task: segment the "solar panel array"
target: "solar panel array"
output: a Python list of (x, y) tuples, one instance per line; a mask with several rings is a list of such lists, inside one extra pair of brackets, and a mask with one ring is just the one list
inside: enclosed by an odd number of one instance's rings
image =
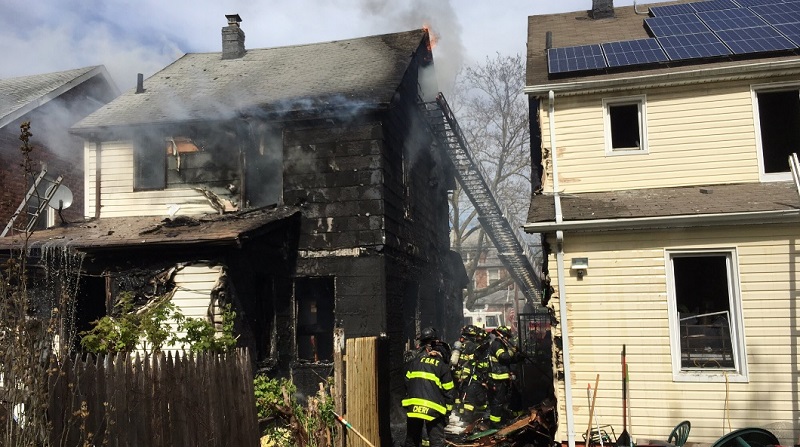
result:
[(674, 5), (656, 6), (650, 8), (650, 17), (644, 19), (644, 26), (652, 38), (579, 46), (547, 49), (548, 69), (550, 75), (583, 72), (601, 72), (622, 67), (655, 65), (681, 61), (704, 60), (731, 56), (761, 55), (770, 53), (794, 51), (800, 49), (800, 0), (707, 0)]

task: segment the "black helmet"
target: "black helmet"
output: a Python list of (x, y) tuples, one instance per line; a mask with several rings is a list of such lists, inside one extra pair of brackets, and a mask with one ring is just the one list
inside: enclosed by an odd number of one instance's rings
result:
[(499, 334), (503, 336), (503, 337), (510, 338), (512, 337), (512, 329), (507, 326), (500, 326), (496, 328), (495, 327), (494, 332)]
[(418, 340), (422, 343), (430, 342), (438, 339), (438, 335), (436, 330), (432, 327), (426, 327), (421, 330), (419, 335)]
[(462, 329), (462, 336), (467, 337), (473, 338), (477, 338), (480, 337), (482, 332), (484, 332), (482, 329), (474, 325), (468, 325), (463, 328)]

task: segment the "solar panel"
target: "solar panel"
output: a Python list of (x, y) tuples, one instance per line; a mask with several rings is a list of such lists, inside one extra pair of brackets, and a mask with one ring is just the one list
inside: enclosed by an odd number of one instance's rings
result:
[(758, 53), (791, 49), (795, 48), (794, 43), (789, 40), (773, 28), (767, 25), (759, 27), (745, 28), (719, 31), (717, 34), (722, 41), (736, 54)]
[(548, 49), (548, 70), (550, 74), (592, 70), (602, 69), (607, 67), (600, 44), (588, 45)]
[(663, 50), (654, 38), (643, 39), (615, 42), (601, 44), (604, 53), (609, 67), (613, 67), (650, 64), (652, 63), (665, 62), (669, 60)]
[(732, 0), (709, 0), (707, 1), (703, 1), (690, 3), (690, 4), (696, 12), (719, 10), (731, 9), (740, 7)]
[(705, 33), (671, 36), (660, 38), (658, 40), (668, 57), (673, 61), (715, 57), (729, 55), (730, 51), (727, 48), (711, 31)]
[(772, 25), (773, 27), (792, 41), (796, 46), (800, 48), (800, 23), (793, 23), (789, 24)]
[(679, 14), (681, 15), (662, 16), (644, 19), (646, 27), (654, 37), (664, 37), (709, 32), (709, 29), (698, 16), (697, 14)]
[(782, 0), (734, 0), (741, 7), (747, 7), (765, 5), (771, 5), (777, 3), (782, 3)]
[(650, 7), (649, 10), (652, 15), (657, 17), (673, 15), (694, 13), (696, 11), (688, 4), (679, 4), (675, 5), (659, 6)]
[(704, 12), (700, 12), (696, 15), (701, 18), (708, 26), (713, 31), (721, 31), (764, 26), (768, 24), (752, 11), (745, 8), (739, 8), (737, 9), (720, 10)]
[(795, 23), (800, 22), (800, 3), (783, 3), (779, 4), (756, 6), (749, 8), (749, 9), (757, 14), (761, 17), (768, 23), (772, 25), (777, 25), (789, 23)]

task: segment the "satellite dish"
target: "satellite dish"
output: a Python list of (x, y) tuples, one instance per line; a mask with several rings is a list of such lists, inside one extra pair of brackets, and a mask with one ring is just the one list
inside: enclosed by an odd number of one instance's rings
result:
[(70, 189), (66, 186), (62, 184), (58, 186), (53, 184), (47, 188), (47, 194), (50, 194), (53, 188), (57, 188), (53, 194), (49, 202), (49, 206), (57, 210), (60, 209), (66, 209), (72, 204), (73, 200), (73, 195)]

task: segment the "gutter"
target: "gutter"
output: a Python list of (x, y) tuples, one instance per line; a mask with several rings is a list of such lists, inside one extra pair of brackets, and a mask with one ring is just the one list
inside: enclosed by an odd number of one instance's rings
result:
[(565, 230), (576, 231), (621, 230), (636, 230), (660, 228), (677, 228), (719, 225), (725, 224), (730, 225), (758, 223), (795, 223), (800, 220), (800, 209), (753, 212), (723, 213), (689, 215), (630, 218), (564, 221), (558, 214), (560, 210), (556, 211), (556, 222), (528, 223), (523, 225), (524, 231), (532, 233), (544, 233), (561, 232)]
[[(562, 356), (564, 368), (565, 408), (567, 424), (568, 447), (575, 447), (576, 439), (573, 408), (573, 400), (571, 380), (571, 367), (569, 351), (569, 331), (567, 317), (564, 256), (563, 244), (564, 236), (563, 231), (559, 229), (556, 234), (557, 242), (557, 254), (556, 252), (559, 304), (559, 310), (562, 344)], [(555, 93), (551, 89), (548, 93), (549, 101), (549, 116), (548, 116), (550, 136), (551, 157), (553, 169), (553, 181), (555, 216), (557, 226), (563, 224), (563, 219), (559, 186), (555, 124)]]
[[(585, 79), (561, 83), (552, 83), (527, 86), (523, 89), (525, 94), (542, 96), (551, 92), (567, 95), (593, 93), (616, 89), (624, 90), (650, 88), (658, 86), (667, 86), (750, 79), (795, 75), (800, 74), (800, 60), (796, 59), (789, 60), (760, 62), (759, 63), (720, 67), (709, 67), (684, 71), (621, 77), (610, 79)], [(764, 72), (769, 69), (769, 73)]]

